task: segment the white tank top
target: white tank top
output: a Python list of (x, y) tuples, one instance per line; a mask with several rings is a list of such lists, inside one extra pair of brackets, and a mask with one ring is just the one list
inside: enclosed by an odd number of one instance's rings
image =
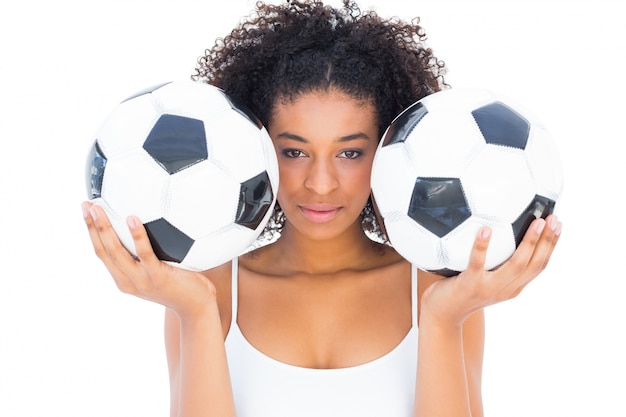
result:
[(238, 263), (236, 257), (232, 263), (232, 321), (225, 343), (236, 408), (238, 417), (407, 417), (413, 416), (417, 356), (417, 270), (412, 266), (412, 327), (402, 341), (391, 351), (379, 358), (361, 365), (336, 369), (310, 369), (286, 364), (271, 358), (259, 351), (246, 340), (237, 325)]

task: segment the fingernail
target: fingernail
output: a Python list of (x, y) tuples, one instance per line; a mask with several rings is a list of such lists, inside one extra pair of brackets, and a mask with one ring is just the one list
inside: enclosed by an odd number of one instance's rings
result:
[(562, 229), (562, 223), (560, 222), (559, 221), (555, 229), (554, 228), (554, 232), (556, 236), (560, 236)]
[(480, 233), (480, 237), (484, 240), (488, 240), (491, 234), (491, 229), (487, 227), (485, 227), (481, 229)]
[(94, 206), (92, 206), (89, 210), (90, 213), (94, 221), (95, 220), (97, 219), (97, 214), (96, 210)]
[(128, 217), (126, 221), (127, 221), (127, 224), (130, 229), (135, 229), (137, 225), (135, 219), (132, 217)]
[(82, 213), (85, 220), (89, 215), (89, 212), (86, 203), (82, 203), (81, 206)]
[(552, 231), (556, 231), (556, 229), (558, 225), (558, 219), (554, 216), (552, 216), (549, 221), (549, 226)]
[(545, 220), (541, 219), (539, 219), (535, 228), (535, 231), (537, 235), (541, 234), (544, 228), (546, 223)]

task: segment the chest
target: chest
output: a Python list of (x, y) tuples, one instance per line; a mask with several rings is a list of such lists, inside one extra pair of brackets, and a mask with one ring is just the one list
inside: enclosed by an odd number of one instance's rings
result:
[(411, 278), (403, 275), (386, 277), (350, 279), (346, 277), (332, 277), (327, 280), (309, 281), (305, 279), (262, 279), (242, 275), (238, 281), (237, 324), (243, 336), (250, 345), (263, 354), (284, 364), (313, 369), (333, 369), (357, 366), (384, 356), (401, 343), (411, 329), (414, 315)]
[(294, 416), (309, 417), (357, 416), (362, 417), (408, 417), (413, 415), (417, 354), (417, 329), (413, 328), (393, 351), (373, 361), (352, 367), (336, 369), (314, 369), (297, 367), (279, 362), (259, 352), (246, 341), (236, 327), (226, 340), (226, 348), (237, 415), (243, 417), (290, 417)]

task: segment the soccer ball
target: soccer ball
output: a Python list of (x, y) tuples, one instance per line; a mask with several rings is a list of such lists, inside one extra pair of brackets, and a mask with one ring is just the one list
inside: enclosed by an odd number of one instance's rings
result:
[(422, 269), (445, 276), (453, 276), (466, 269), (474, 240), (480, 228), (485, 225), (492, 227), (492, 235), (486, 258), (485, 269), (494, 269), (511, 257), (533, 220), (553, 213), (562, 190), (563, 178), (559, 154), (552, 138), (538, 118), (495, 92), (476, 88), (452, 88), (432, 94), (415, 103), (395, 118), (382, 137), (374, 159), (372, 171), (372, 193), (390, 243), (404, 257)]
[(189, 81), (174, 81), (139, 92), (116, 106), (100, 127), (89, 153), (87, 164), (87, 197), (95, 204), (103, 207), (121, 241), (131, 253), (136, 254), (133, 242), (125, 220), (128, 215), (136, 215), (144, 224), (156, 255), (162, 260), (189, 270), (199, 271), (212, 268), (247, 250), (262, 232), (275, 204), (278, 185), (278, 166), (275, 151), (266, 129), (246, 108), (233, 102), (221, 89), (204, 83)]

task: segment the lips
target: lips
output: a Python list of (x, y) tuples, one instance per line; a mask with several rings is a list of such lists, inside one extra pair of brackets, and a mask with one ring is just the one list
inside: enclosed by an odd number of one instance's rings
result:
[(338, 206), (329, 205), (325, 204), (314, 204), (312, 205), (303, 205), (299, 206), (300, 209), (303, 215), (309, 220), (316, 223), (324, 223), (333, 220), (337, 215), (342, 208)]

